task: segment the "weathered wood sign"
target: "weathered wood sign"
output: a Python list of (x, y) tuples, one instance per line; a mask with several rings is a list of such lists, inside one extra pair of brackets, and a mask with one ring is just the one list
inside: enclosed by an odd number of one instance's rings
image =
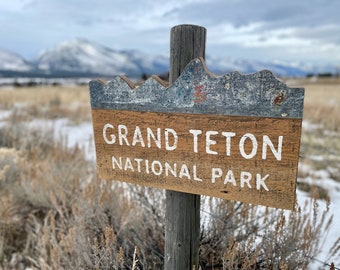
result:
[(301, 131), (304, 89), (300, 88), (290, 88), (275, 78), (271, 72), (267, 71), (246, 75), (235, 72), (216, 77), (207, 70), (203, 59), (199, 58), (190, 62), (179, 78), (168, 88), (156, 77), (149, 78), (142, 86), (134, 88), (133, 84), (124, 77), (118, 77), (107, 83), (96, 81), (90, 81), (90, 90), (98, 173), (100, 178), (116, 180), (189, 193), (212, 196), (249, 203), (288, 209), (293, 209), (295, 202), (295, 191)]

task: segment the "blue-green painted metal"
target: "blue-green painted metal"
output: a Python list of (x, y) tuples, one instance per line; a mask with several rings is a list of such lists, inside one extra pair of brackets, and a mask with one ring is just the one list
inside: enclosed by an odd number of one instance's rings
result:
[(213, 114), (233, 116), (246, 116), (302, 119), (304, 94), (304, 88), (290, 88), (274, 76), (271, 72), (266, 70), (251, 74), (244, 75), (237, 72), (233, 72), (217, 77), (209, 72), (206, 67), (203, 59), (197, 58), (189, 63), (178, 79), (170, 87), (165, 87), (158, 78), (152, 77), (140, 86), (134, 88), (132, 83), (125, 78), (118, 76), (106, 84), (99, 81), (90, 81), (90, 87), (91, 105), (93, 109), (106, 109), (157, 112), (172, 112), (198, 114)]

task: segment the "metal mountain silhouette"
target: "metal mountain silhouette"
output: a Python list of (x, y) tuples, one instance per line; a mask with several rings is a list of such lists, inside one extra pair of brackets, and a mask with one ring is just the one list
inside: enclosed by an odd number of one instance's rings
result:
[(304, 88), (290, 88), (279, 80), (269, 71), (265, 70), (252, 74), (243, 75), (238, 72), (232, 72), (218, 77), (209, 72), (202, 58), (197, 58), (190, 62), (177, 80), (168, 87), (157, 76), (153, 76), (140, 86), (136, 87), (126, 77), (118, 76), (106, 83), (96, 80), (90, 82), (91, 105), (93, 109), (103, 109), (130, 110), (154, 112), (173, 112), (199, 114), (218, 114), (234, 116), (240, 116), (244, 115), (266, 117), (293, 118), (302, 118)]

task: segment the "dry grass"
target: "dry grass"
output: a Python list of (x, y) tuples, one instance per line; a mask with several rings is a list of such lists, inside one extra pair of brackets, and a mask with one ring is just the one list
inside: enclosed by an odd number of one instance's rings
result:
[(70, 106), (76, 102), (89, 104), (88, 86), (75, 86), (71, 87), (65, 86), (42, 86), (40, 87), (24, 87), (12, 89), (1, 89), (1, 98), (0, 109), (12, 108), (12, 106), (16, 104), (33, 105), (40, 107), (52, 105), (55, 103), (62, 104), (66, 106)]
[(42, 87), (38, 87), (32, 88), (32, 87), (13, 89), (1, 89), (0, 92), (1, 95), (0, 110), (12, 110), (14, 107), (16, 114), (16, 121), (30, 121), (37, 118), (42, 118), (51, 119), (67, 117), (72, 121), (79, 123), (85, 121), (90, 120), (90, 113), (88, 87), (86, 86), (76, 86), (72, 87), (60, 86), (46, 86)]
[[(136, 265), (136, 255), (141, 263), (137, 264), (145, 269), (151, 266), (156, 266), (162, 259), (159, 254), (162, 248), (163, 228), (151, 218), (145, 219), (151, 215), (148, 205), (143, 206), (126, 194), (126, 189), (119, 184), (114, 185), (110, 182), (95, 180), (95, 164), (84, 160), (84, 153), (78, 148), (70, 150), (63, 145), (52, 141), (38, 141), (32, 136), (31, 148), (1, 148), (0, 163), (1, 172), (0, 193), (1, 202), (0, 207), (0, 265), (6, 269), (22, 269), (29, 266), (35, 269), (108, 269), (129, 268), (133, 263), (133, 256)], [(134, 255), (134, 245), (138, 245), (141, 251)], [(143, 198), (147, 193), (141, 190), (139, 198)]]
[[(159, 190), (97, 180), (95, 176), (95, 165), (84, 159), (84, 154), (80, 148), (68, 149), (64, 144), (53, 141), (52, 131), (22, 130), (22, 123), (37, 118), (73, 117), (76, 123), (90, 118), (90, 114), (87, 87), (66, 88), (50, 87), (0, 91), (1, 99), (0, 109), (13, 109), (13, 113), (0, 129), (0, 269), (23, 269), (28, 266), (34, 269), (161, 269), (163, 265), (164, 235), (164, 193)], [(312, 257), (319, 252), (321, 233), (329, 228), (331, 220), (326, 211), (320, 214), (312, 199), (301, 207), (311, 209), (313, 214), (299, 208), (288, 214), (283, 211), (208, 198), (204, 198), (204, 214), (208, 212), (209, 220), (202, 222), (200, 260), (202, 269), (307, 269)], [(312, 123), (319, 123), (320, 114), (327, 113), (329, 105), (326, 98), (314, 100), (319, 94), (317, 88), (308, 86), (306, 92), (306, 103), (310, 108), (323, 107), (317, 115), (312, 108), (305, 111), (305, 118)], [(304, 131), (302, 143), (305, 147), (304, 154), (309, 155), (309, 149), (316, 145), (314, 151), (327, 152), (327, 144), (321, 146), (316, 144), (317, 136)], [(338, 120), (331, 122), (326, 119), (321, 125), (334, 125)], [(334, 126), (330, 126), (329, 131), (338, 131)], [(336, 250), (334, 256), (339, 255)]]
[(330, 78), (326, 79), (312, 79), (290, 80), (285, 81), (289, 86), (294, 87), (305, 87), (304, 115), (304, 119), (312, 123), (316, 123), (322, 125), (323, 128), (330, 131), (340, 131), (340, 78)]
[[(304, 123), (301, 142), (301, 162), (318, 171), (324, 171), (332, 180), (340, 182), (340, 78), (325, 78), (319, 79), (312, 78), (300, 80), (288, 80), (287, 84), (291, 86), (305, 88), (304, 117)], [(317, 178), (313, 186), (304, 182), (299, 182), (298, 187), (303, 190), (312, 194), (317, 190), (321, 198), (327, 200), (329, 196), (326, 190), (319, 185), (318, 181), (322, 180)], [(303, 171), (299, 174), (301, 179), (309, 177), (314, 179), (313, 172), (307, 172)]]
[[(311, 258), (311, 254), (317, 254), (319, 250), (319, 239), (315, 236), (321, 234), (322, 230), (329, 228), (331, 221), (326, 218), (328, 212), (324, 212), (320, 222), (318, 223), (313, 223), (318, 215), (317, 208), (314, 209), (313, 218), (306, 209), (311, 207), (310, 202), (306, 202), (302, 210), (300, 207), (288, 214), (283, 211), (268, 208), (264, 209), (259, 207), (241, 203), (234, 203), (222, 200), (217, 200), (217, 204), (213, 203), (209, 204), (213, 215), (212, 221), (206, 229), (202, 231), (203, 236), (201, 243), (201, 259), (204, 263), (205, 269), (307, 269)], [(205, 198), (211, 202), (217, 199)]]

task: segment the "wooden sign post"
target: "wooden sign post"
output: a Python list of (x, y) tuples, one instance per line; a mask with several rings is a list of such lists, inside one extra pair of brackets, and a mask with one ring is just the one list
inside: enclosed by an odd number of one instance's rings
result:
[[(176, 269), (185, 269), (198, 270), (199, 262), (199, 247), (200, 225), (200, 195), (185, 193), (167, 189), (166, 192), (166, 204), (165, 261), (165, 270)], [(190, 25), (180, 25), (171, 29), (170, 54), (170, 61), (169, 84), (174, 83), (185, 69), (192, 59), (202, 57), (203, 60), (205, 56), (206, 29), (202, 27)]]
[(200, 195), (213, 196), (248, 203), (288, 209), (294, 209), (299, 150), (300, 144), (304, 92), (303, 88), (289, 88), (268, 71), (245, 75), (235, 72), (216, 77), (207, 70), (204, 59), (205, 35), (205, 28), (189, 25), (182, 25), (173, 28), (171, 34), (171, 53), (170, 84), (168, 88), (158, 77), (153, 77), (137, 88), (124, 77), (118, 77), (107, 83), (96, 81), (90, 81), (90, 91), (98, 173), (100, 178), (116, 180), (159, 188), (167, 189), (167, 203), (165, 258), (165, 269), (198, 269), (198, 252)]

